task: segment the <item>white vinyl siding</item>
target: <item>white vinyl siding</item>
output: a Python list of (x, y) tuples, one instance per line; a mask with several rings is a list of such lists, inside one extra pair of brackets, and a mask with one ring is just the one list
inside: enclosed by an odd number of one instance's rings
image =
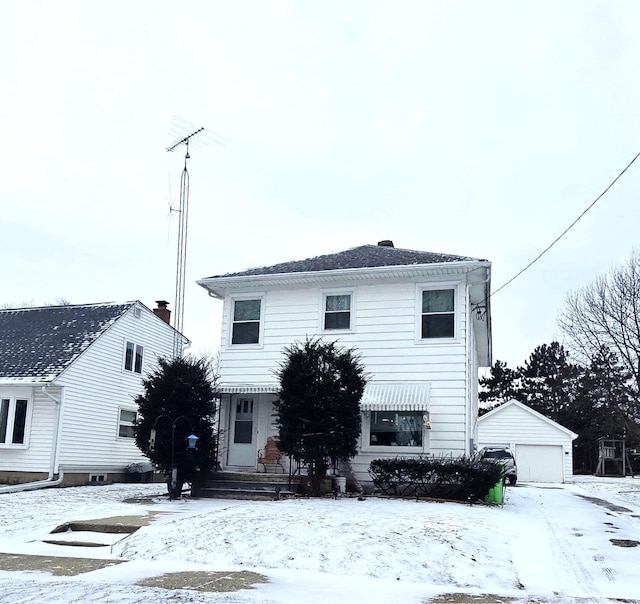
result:
[[(329, 290), (319, 287), (267, 291), (262, 299), (263, 329), (260, 353), (242, 347), (222, 346), (220, 360), (221, 384), (278, 385), (273, 371), (283, 361), (283, 348), (306, 337), (321, 337), (326, 340), (337, 340), (342, 347), (356, 347), (373, 381), (382, 383), (429, 382), (431, 386), (429, 411), (432, 428), (425, 440), (426, 451), (435, 455), (468, 453), (469, 424), (467, 404), (470, 396), (466, 341), (466, 321), (464, 289), (448, 282), (447, 287), (455, 287), (456, 321), (456, 338), (435, 340), (427, 343), (416, 342), (417, 288), (427, 286), (422, 282), (359, 284), (349, 288), (354, 292), (352, 299), (353, 324), (350, 331), (333, 334), (322, 331), (319, 316), (323, 307), (323, 297)], [(226, 297), (221, 342), (230, 342), (231, 297)]]
[[(142, 390), (142, 380), (148, 372), (157, 367), (158, 357), (170, 358), (173, 353), (173, 329), (144, 307), (138, 319), (130, 310), (104, 333), (69, 367), (65, 370), (57, 382), (65, 387), (65, 396), (63, 406), (63, 425), (60, 437), (60, 450), (59, 463), (69, 471), (80, 471), (84, 468), (97, 471), (122, 471), (128, 464), (146, 460), (131, 438), (118, 438), (118, 429), (121, 409), (135, 409), (134, 399)], [(144, 347), (141, 373), (122, 371), (122, 354), (128, 340)]]

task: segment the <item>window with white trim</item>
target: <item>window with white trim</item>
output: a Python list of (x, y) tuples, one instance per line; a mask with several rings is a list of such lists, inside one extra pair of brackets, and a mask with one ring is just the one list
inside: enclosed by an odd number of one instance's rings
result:
[(134, 426), (137, 419), (137, 412), (130, 410), (121, 408), (119, 411), (118, 437), (125, 438), (135, 438), (134, 430)]
[(352, 297), (351, 293), (334, 293), (330, 294), (325, 294), (323, 298), (323, 330), (347, 330), (351, 329), (352, 313)]
[(25, 446), (27, 443), (27, 430), (30, 413), (30, 400), (23, 397), (2, 397), (0, 400), (0, 447)]
[(140, 374), (142, 373), (143, 357), (144, 350), (143, 346), (130, 341), (126, 341), (125, 360), (124, 366), (125, 370), (134, 372)]
[(369, 445), (374, 446), (397, 447), (421, 447), (423, 443), (424, 418), (422, 412), (408, 411), (371, 411), (369, 421)]
[(254, 299), (239, 299), (233, 300), (232, 315), (232, 325), (231, 344), (258, 344), (260, 338), (261, 308), (262, 298), (256, 298)]
[(441, 289), (425, 289), (421, 291), (421, 316), (420, 335), (421, 339), (455, 338), (455, 288), (443, 288)]

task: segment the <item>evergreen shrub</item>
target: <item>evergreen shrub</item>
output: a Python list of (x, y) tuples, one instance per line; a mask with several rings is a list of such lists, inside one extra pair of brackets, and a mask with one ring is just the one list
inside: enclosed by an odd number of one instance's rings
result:
[(454, 458), (435, 458), (429, 457), (378, 459), (371, 461), (369, 472), (375, 487), (387, 495), (402, 497), (425, 497), (467, 501), (473, 498), (483, 499), (487, 494), (502, 478), (502, 468), (497, 464), (482, 460), (477, 461), (465, 456)]

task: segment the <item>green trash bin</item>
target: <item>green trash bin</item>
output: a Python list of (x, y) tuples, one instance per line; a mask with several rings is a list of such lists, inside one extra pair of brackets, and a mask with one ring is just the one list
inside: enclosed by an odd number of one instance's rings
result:
[(499, 482), (494, 485), (489, 491), (485, 497), (484, 500), (485, 503), (495, 503), (499, 505), (503, 505), (504, 501), (504, 480), (505, 476), (503, 464), (498, 464), (501, 469), (501, 473)]

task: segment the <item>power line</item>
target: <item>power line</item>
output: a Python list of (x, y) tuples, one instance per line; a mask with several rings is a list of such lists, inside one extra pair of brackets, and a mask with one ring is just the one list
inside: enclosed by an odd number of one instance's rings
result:
[(546, 248), (533, 260), (513, 277), (496, 290), (489, 295), (491, 297), (506, 287), (527, 270), (534, 264), (556, 244), (560, 239), (566, 235), (589, 210), (603, 197), (634, 163), (640, 156), (639, 152), (631, 161), (606, 188), (568, 227)]

